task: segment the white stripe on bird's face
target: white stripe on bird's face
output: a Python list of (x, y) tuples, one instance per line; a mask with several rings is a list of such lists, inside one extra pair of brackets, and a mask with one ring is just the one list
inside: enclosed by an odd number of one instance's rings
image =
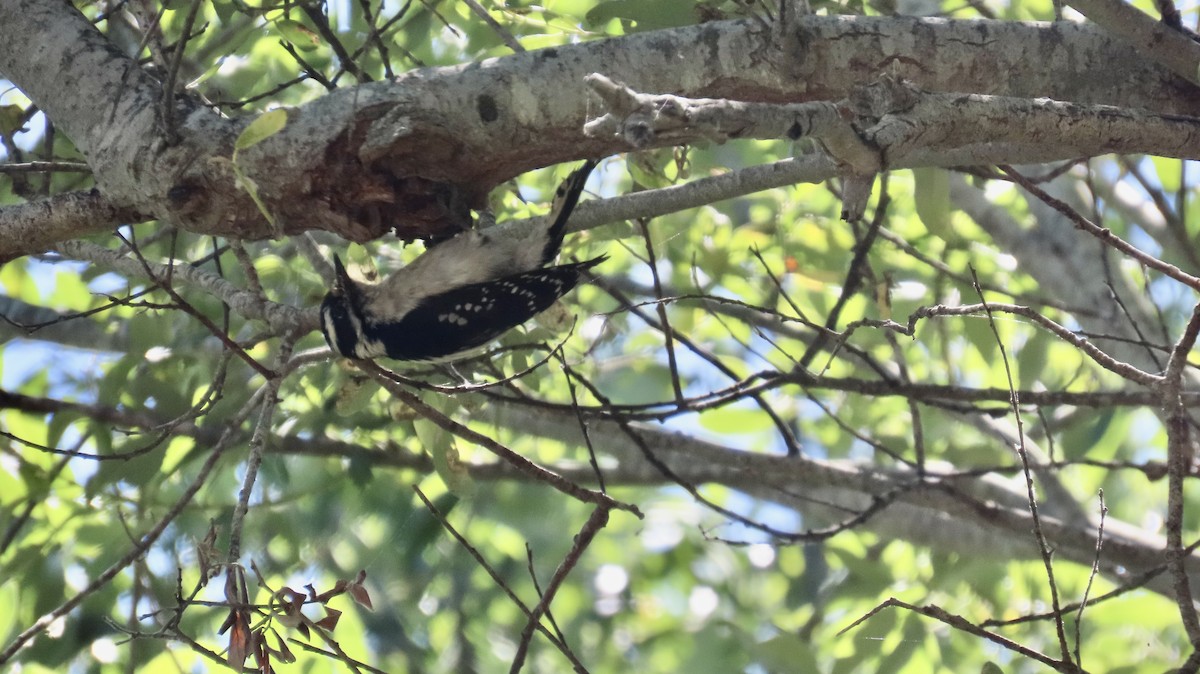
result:
[(338, 336), (337, 329), (330, 311), (321, 311), (322, 329), (328, 343), (333, 351), (338, 352)]

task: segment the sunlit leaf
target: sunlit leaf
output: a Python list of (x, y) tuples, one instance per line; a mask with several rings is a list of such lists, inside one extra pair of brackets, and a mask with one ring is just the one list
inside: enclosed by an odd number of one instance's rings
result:
[(594, 27), (616, 18), (627, 20), (636, 25), (637, 30), (646, 31), (682, 25), (694, 22), (696, 18), (694, 13), (695, 3), (691, 0), (664, 0), (648, 3), (635, 0), (608, 0), (599, 3), (587, 13), (586, 20), (587, 25)]
[(240, 150), (245, 150), (276, 134), (284, 129), (288, 121), (288, 112), (284, 109), (278, 108), (264, 113), (259, 116), (243, 129), (235, 142), (235, 149)]
[(8, 135), (25, 130), (22, 123), (25, 115), (25, 110), (20, 106), (13, 104), (7, 105), (0, 105), (0, 133)]
[(298, 48), (305, 51), (311, 51), (317, 49), (321, 43), (319, 36), (311, 29), (298, 21), (290, 20), (280, 20), (273, 23), (274, 26), (287, 41), (293, 44)]

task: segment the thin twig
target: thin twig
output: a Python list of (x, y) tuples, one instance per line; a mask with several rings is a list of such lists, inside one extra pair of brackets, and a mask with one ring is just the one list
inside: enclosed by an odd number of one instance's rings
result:
[(380, 31), (377, 25), (378, 15), (372, 11), (370, 0), (359, 0), (359, 4), (365, 20), (370, 28), (363, 46), (353, 55), (356, 59), (360, 53), (365, 53), (363, 49), (368, 44), (373, 45), (379, 53), (380, 60), (384, 68), (384, 74), (387, 79), (392, 79), (394, 74), (391, 64), (390, 54), (385, 44), (381, 38)]
[[(1025, 435), (1019, 397), (1017, 393), (1011, 366), (1004, 342), (1000, 335), (989, 305), (981, 288), (976, 284), (975, 288), (987, 315), (989, 324), (999, 350), (1011, 396), (1010, 403), (1015, 416), (1017, 440), (1015, 449), (1021, 461), (1025, 480), (1027, 499), (1035, 537), (1047, 576), (1048, 587), (1051, 595), (1052, 609), (1055, 615), (1054, 621), (1063, 663), (1073, 667), (1072, 655), (1066, 637), (1065, 626), (1062, 619), (1062, 609), (1053, 567), (1052, 554), (1043, 529), (1035, 491), (1033, 472), (1031, 468), (1025, 443)], [(970, 270), (973, 280), (977, 277), (972, 266)]]
[(1200, 291), (1200, 278), (1186, 273), (1174, 266), (1144, 252), (1120, 238), (1109, 229), (1097, 225), (1085, 218), (1064, 202), (1051, 196), (1028, 180), (1011, 167), (1003, 165), (999, 167), (1019, 185), (1072, 222), (1076, 227), (1090, 234), (1108, 246), (1124, 255), (1173, 279), (1195, 290)]
[[(171, 144), (178, 142), (178, 131), (175, 124), (175, 86), (186, 48), (202, 0), (193, 0), (184, 21), (179, 39), (176, 45), (163, 85), (161, 105), (161, 113), (163, 128)], [(167, 9), (164, 4), (163, 10)]]
[(906, 326), (902, 326), (892, 321), (882, 321), (871, 319), (864, 319), (848, 324), (840, 339), (845, 342), (854, 331), (864, 326), (887, 329), (910, 337), (914, 336), (917, 324), (920, 320), (933, 317), (962, 316), (983, 313), (999, 312), (1022, 316), (1044, 328), (1088, 356), (1102, 367), (1130, 381), (1146, 386), (1158, 386), (1163, 377), (1149, 373), (1114, 358), (1077, 333), (1046, 317), (1035, 310), (1025, 306), (990, 303), (954, 306), (938, 305), (920, 307), (909, 315)]
[(571, 570), (575, 568), (584, 551), (588, 548), (598, 532), (605, 527), (608, 521), (611, 506), (598, 505), (580, 531), (574, 538), (574, 542), (570, 550), (559, 565), (551, 579), (542, 597), (529, 616), (521, 637), (516, 654), (510, 669), (510, 674), (516, 674), (522, 669), (533, 632)]
[(1160, 390), (1166, 416), (1165, 423), (1168, 441), (1168, 496), (1166, 528), (1168, 567), (1172, 577), (1175, 598), (1185, 630), (1193, 647), (1200, 651), (1200, 621), (1192, 595), (1186, 562), (1190, 554), (1183, 546), (1184, 506), (1184, 481), (1189, 475), (1194, 458), (1187, 413), (1181, 401), (1182, 375), (1188, 356), (1200, 335), (1200, 304), (1197, 304), (1185, 329), (1172, 351)]
[[(868, 255), (886, 218), (887, 207), (890, 203), (885, 182), (881, 190), (879, 200), (870, 224), (866, 233), (853, 249), (854, 254), (848, 267), (846, 277), (841, 293), (827, 317), (824, 326), (829, 331), (835, 331), (840, 319), (841, 313), (852, 296), (857, 292), (865, 273), (865, 267), (868, 262)], [(821, 332), (808, 348), (800, 359), (800, 369), (808, 369), (816, 355), (826, 346), (828, 332)]]
[(367, 73), (359, 68), (354, 58), (348, 53), (338, 37), (331, 28), (327, 17), (318, 7), (303, 2), (300, 7), (316, 27), (321, 36), (330, 46), (339, 60), (340, 65), (353, 75), (360, 83), (373, 81), (372, 77)]
[(1014, 652), (1042, 663), (1058, 671), (1078, 671), (1074, 668), (1064, 669), (1061, 663), (1040, 652), (1036, 651), (1004, 637), (972, 624), (963, 617), (950, 613), (935, 605), (918, 606), (893, 598), (889, 598), (839, 632), (839, 637), (886, 608), (893, 607), (903, 608), (935, 619), (963, 632), (984, 638)]
[[(415, 483), (412, 488), (431, 514), (472, 557), (497, 585), (526, 616), (532, 616), (532, 611), (516, 594), (508, 585), (496, 570), (487, 562), (475, 547), (450, 524), (446, 517), (428, 498)], [(565, 642), (561, 641), (558, 637), (538, 622), (536, 626), (539, 631), (550, 640), (552, 644), (570, 660), (576, 672), (587, 672), (586, 668)]]
[[(799, 456), (801, 452), (799, 443), (792, 432), (790, 427), (778, 414), (764, 397), (756, 393), (749, 396), (769, 417), (778, 431), (786, 447), (788, 456)], [(597, 279), (594, 284), (606, 292), (623, 305), (629, 311), (655, 330), (662, 331), (666, 329), (663, 325), (649, 316), (646, 312), (635, 306), (623, 292), (603, 280)], [(690, 351), (711, 364), (720, 372), (731, 380), (737, 380), (737, 373), (714, 354), (704, 349), (685, 336), (676, 334), (675, 339)], [(675, 404), (682, 405), (683, 399)]]
[[(655, 306), (659, 318), (660, 330), (664, 338), (664, 344), (667, 354), (672, 386), (674, 391), (676, 400), (680, 402), (684, 399), (675, 350), (674, 332), (671, 327), (668, 317), (666, 305), (660, 301)], [(663, 300), (663, 290), (661, 280), (658, 272), (656, 256), (652, 239), (650, 235), (647, 219), (639, 218), (638, 224), (642, 234), (646, 249), (647, 257), (647, 266), (651, 274), (656, 299)]]
[[(250, 442), (250, 451), (246, 462), (243, 483), (231, 521), (228, 560), (229, 564), (236, 564), (241, 552), (241, 535), (245, 517), (248, 511), (249, 503), (268, 438), (272, 430), (275, 409), (279, 401), (278, 391), (284, 377), (280, 376), (269, 380), (265, 384), (259, 419)], [(285, 338), (281, 343), (277, 361), (281, 366), (287, 362), (291, 355), (292, 341)]]
[(1100, 565), (1104, 536), (1104, 525), (1108, 511), (1104, 501), (1104, 492), (1102, 488), (1098, 492), (1100, 514), (1096, 540), (1095, 555), (1084, 593), (1077, 610), (1074, 628), (1074, 637), (1075, 645), (1074, 652), (1077, 663), (1082, 667), (1081, 642), (1081, 628), (1084, 610), (1087, 606), (1093, 583), (1100, 572)]
[(463, 0), (468, 7), (480, 18), (490, 27), (514, 53), (521, 53), (527, 51), (510, 32), (487, 12), (487, 10), (474, 0)]
[[(532, 583), (540, 601), (544, 596), (544, 592), (534, 568), (534, 554), (532, 546), (528, 541), (525, 542), (526, 556), (526, 568)], [(545, 612), (545, 616), (551, 627), (556, 635), (561, 641), (565, 642), (566, 638), (552, 612), (548, 607)]]
[(644, 517), (636, 506), (617, 501), (605, 494), (581, 487), (558, 475), (543, 468), (492, 439), (452, 420), (391, 379), (385, 370), (372, 361), (356, 361), (356, 365), (365, 372), (371, 375), (400, 402), (410, 407), (424, 418), (454, 435), (486, 449), (527, 475), (583, 502), (606, 506), (632, 513), (639, 518)]
[[(16, 537), (20, 530), (29, 519), (37, 505), (45, 503), (44, 499), (36, 498), (31, 494), (26, 497), (24, 505), (12, 518), (0, 539), (0, 557), (2, 557)], [(72, 457), (68, 454), (61, 457), (39, 480), (48, 485), (53, 485)], [(90, 438), (89, 434), (83, 433), (76, 444), (76, 450), (80, 447)], [(5, 437), (10, 434), (4, 433)]]
[(575, 416), (579, 423), (581, 434), (588, 450), (589, 462), (595, 474), (599, 490), (603, 493), (607, 493), (604, 477), (598, 463), (587, 422), (580, 411), (577, 394), (572, 371), (568, 368), (560, 352), (559, 356), (563, 372), (567, 382), (572, 402), (572, 406), (576, 412)]
[(269, 381), (274, 379), (277, 375), (257, 361), (231, 339), (226, 331), (222, 330), (212, 323), (210, 319), (185, 300), (172, 287), (170, 280), (175, 270), (175, 264), (167, 265), (167, 278), (161, 279), (157, 276), (146, 259), (135, 245), (118, 232), (116, 236), (122, 240), (132, 250), (147, 276), (167, 293), (180, 309), (192, 316), (203, 325), (228, 348), (257, 372)]
[[(799, 532), (783, 530), (749, 518), (722, 506), (703, 496), (695, 484), (690, 483), (673, 470), (653, 452), (643, 436), (630, 425), (629, 421), (617, 413), (608, 417), (619, 426), (622, 432), (639, 449), (644, 459), (663, 475), (685, 490), (699, 503), (730, 520), (779, 539), (793, 542), (823, 540), (867, 521), (887, 507), (904, 488), (896, 489), (882, 496), (874, 497), (870, 505), (846, 520), (822, 529), (811, 529)], [(584, 378), (576, 378), (605, 407), (611, 408), (613, 404), (595, 385)]]
[(33, 161), (29, 162), (0, 164), (0, 174), (47, 172), (69, 172), (92, 173), (91, 167), (85, 163), (66, 161)]
[(279, 43), (284, 50), (301, 66), (307, 78), (316, 81), (329, 91), (335, 90), (337, 88), (335, 84), (328, 79), (321, 71), (310, 64), (298, 53), (292, 44), (284, 40), (280, 40)]

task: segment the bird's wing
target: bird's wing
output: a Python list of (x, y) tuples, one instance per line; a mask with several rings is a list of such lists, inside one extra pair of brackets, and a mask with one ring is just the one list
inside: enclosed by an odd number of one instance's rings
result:
[(581, 271), (599, 262), (598, 260), (558, 266), (507, 276), (488, 282), (472, 284), (429, 297), (396, 322), (370, 322), (366, 327), (367, 337), (384, 345), (388, 357), (399, 360), (443, 360), (483, 345), (548, 308), (558, 299), (577, 285)]

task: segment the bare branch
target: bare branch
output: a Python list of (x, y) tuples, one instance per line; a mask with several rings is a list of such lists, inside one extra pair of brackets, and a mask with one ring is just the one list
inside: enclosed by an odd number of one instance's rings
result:
[(0, 263), (29, 253), (47, 251), (60, 241), (113, 231), (120, 224), (143, 221), (143, 217), (131, 210), (116, 207), (96, 191), (66, 193), (52, 196), (40, 201), (0, 207)]

